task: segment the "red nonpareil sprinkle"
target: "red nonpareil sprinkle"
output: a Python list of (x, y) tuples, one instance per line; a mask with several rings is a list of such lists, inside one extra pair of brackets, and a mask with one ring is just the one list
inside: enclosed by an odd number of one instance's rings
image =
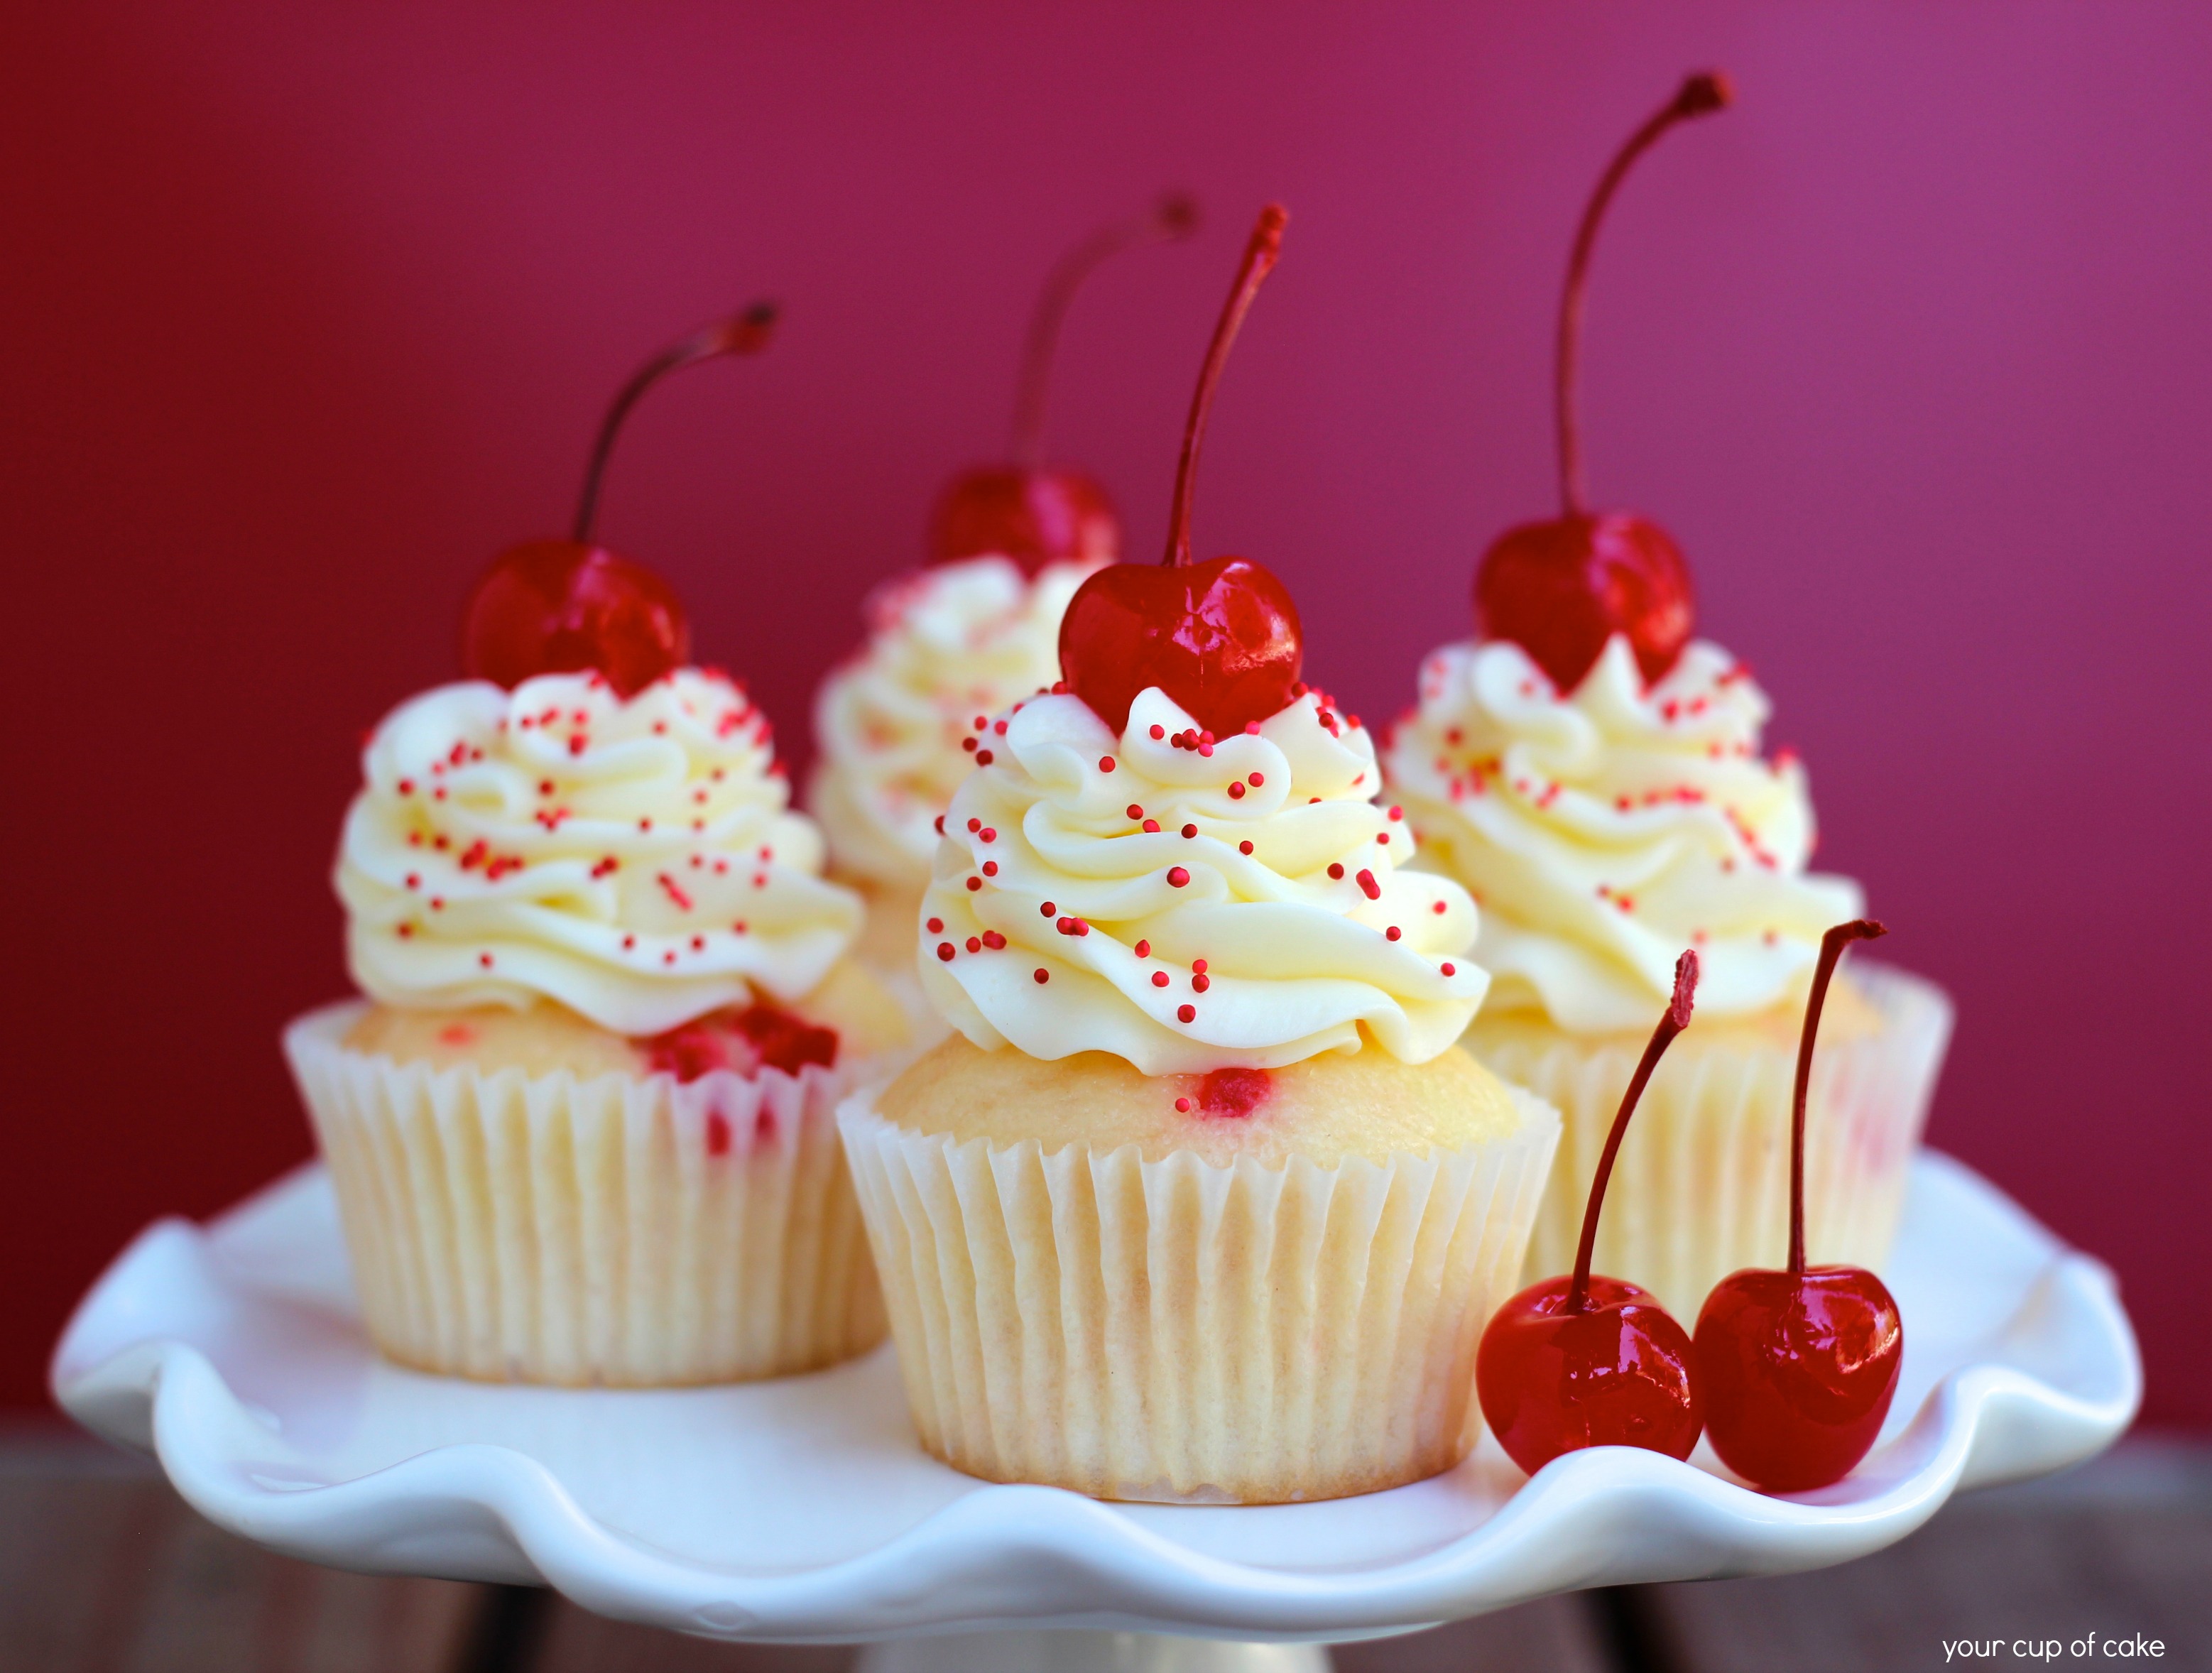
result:
[(1191, 985), (1193, 991), (1200, 994), (1206, 992), (1210, 986), (1210, 977), (1203, 974), (1193, 976)]
[(1194, 974), (1205, 974), (1208, 969), (1208, 961), (1203, 958), (1199, 958), (1192, 962), (1190, 968)]
[(1263, 774), (1256, 770), (1247, 775), (1247, 782), (1254, 788), (1261, 788), (1265, 782)]
[(1149, 940), (1140, 940), (1134, 945), (1133, 951), (1136, 957), (1142, 958), (1150, 957), (1150, 948)]
[(985, 715), (977, 715), (975, 719), (973, 724), (974, 729), (980, 732), (987, 728), (988, 722), (988, 717)]
[(1243, 729), (1246, 735), (1260, 735), (1261, 728), (1259, 723), (1255, 721), (1248, 721), (1245, 725)]
[(705, 951), (706, 943), (703, 936), (696, 934), (690, 939), (690, 945), (693, 952), (699, 952)]
[(1189, 880), (1189, 875), (1186, 868), (1177, 866), (1170, 868), (1166, 874), (1166, 879), (1170, 886), (1180, 888), (1187, 885)]
[(657, 721), (653, 722), (651, 729), (654, 735), (665, 735), (667, 729), (666, 721)]
[(409, 939), (413, 935), (415, 928), (411, 923), (403, 922), (397, 926), (396, 933), (400, 939)]
[(966, 826), (967, 830), (971, 834), (978, 832), (981, 828), (981, 823), (979, 818), (971, 817), (968, 821)]
[(1434, 914), (1441, 916), (1447, 911), (1447, 903), (1441, 899), (1432, 903), (1431, 910)]
[(987, 749), (977, 751), (976, 759), (979, 765), (987, 766), (992, 764), (994, 758), (994, 752)]
[(1008, 725), (1007, 721), (1001, 719), (994, 723), (993, 731), (999, 735), (1004, 735), (1007, 732)]
[(447, 800), (447, 792), (442, 785), (434, 788), (433, 794), (434, 800), (442, 801)]
[(1174, 1102), (1174, 1107), (1178, 1113), (1188, 1113), (1191, 1107), (1191, 1099), (1186, 1096), (1178, 1096)]
[(1344, 867), (1340, 863), (1332, 862), (1328, 868), (1328, 875), (1333, 880), (1340, 880), (1345, 875)]
[(985, 827), (976, 833), (980, 842), (987, 844), (994, 843), (998, 834), (994, 828)]
[(1038, 967), (1033, 970), (1033, 978), (1036, 983), (1042, 985), (1048, 982), (1049, 973), (1048, 970), (1042, 967)]
[(588, 739), (585, 734), (579, 733), (570, 735), (568, 745), (568, 751), (572, 757), (580, 757), (586, 751), (588, 746)]
[(949, 962), (955, 957), (955, 947), (951, 941), (941, 941), (937, 945), (936, 952), (940, 960)]
[(663, 952), (662, 961), (665, 965), (672, 965), (675, 964), (677, 955), (672, 949)]
[(634, 934), (626, 934), (623, 938), (621, 945), (624, 951), (634, 950), (635, 943), (635, 937)]
[(656, 874), (656, 881), (679, 910), (691, 910), (692, 902), (690, 897), (668, 873), (663, 872)]
[(980, 936), (971, 936), (966, 939), (966, 950), (972, 954), (977, 952), (981, 950), (982, 944)]
[(638, 828), (641, 832), (649, 832), (653, 828), (653, 820), (648, 817), (639, 818)]
[(1152, 739), (1157, 740), (1163, 739), (1165, 735), (1164, 727), (1158, 724), (1152, 724), (1149, 729), (1149, 735)]
[(1198, 833), (1198, 829), (1194, 823), (1186, 823), (1181, 829), (1181, 836), (1186, 839), (1194, 838)]
[(971, 875), (966, 880), (965, 887), (971, 892), (979, 891), (982, 886), (982, 879), (980, 876)]
[(1159, 824), (1156, 819), (1147, 818), (1143, 821), (1141, 829), (1145, 833), (1156, 834), (1161, 830)]
[(1390, 835), (1387, 831), (1376, 834), (1375, 841), (1379, 845), (1388, 845), (1390, 840)]
[(1254, 853), (1254, 843), (1249, 840), (1243, 840), (1239, 843), (1239, 853), (1249, 856)]
[(751, 879), (751, 886), (757, 890), (765, 889), (768, 879), (764, 873), (756, 873)]
[(1194, 1021), (1195, 1017), (1195, 1007), (1188, 1003), (1179, 1006), (1176, 1014), (1179, 1021), (1185, 1024)]
[(1200, 742), (1197, 747), (1197, 752), (1203, 757), (1211, 757), (1213, 753), (1213, 745), (1210, 742)]
[(442, 910), (446, 903), (442, 897), (433, 896), (429, 900), (428, 903), (432, 910)]
[(1116, 763), (1115, 757), (1109, 755), (1100, 757), (1098, 763), (1099, 770), (1103, 773), (1111, 773), (1115, 770)]
[(939, 934), (943, 931), (944, 924), (940, 917), (932, 916), (927, 920), (927, 930), (932, 934)]
[(1231, 800), (1242, 800), (1247, 792), (1245, 784), (1239, 781), (1233, 781), (1227, 786), (1227, 792)]
[(1169, 986), (1170, 979), (1167, 972), (1164, 970), (1154, 970), (1151, 978), (1153, 986), (1159, 988), (1164, 988)]
[(420, 848), (422, 839), (420, 831), (410, 831), (408, 836), (408, 842), (410, 846)]
[(477, 955), (480, 966), (485, 969), (489, 969), (493, 967), (494, 962), (493, 955), (487, 951)]
[(446, 835), (440, 833), (434, 836), (432, 845), (438, 851), (446, 851), (449, 847), (449, 842)]
[(411, 873), (407, 874), (404, 880), (406, 887), (410, 890), (419, 888), (420, 885), (420, 878), (419, 873)]
[(1401, 821), (1404, 816), (1402, 806), (1394, 806), (1388, 809), (1387, 817), (1393, 821)]
[(1392, 925), (1387, 928), (1385, 932), (1387, 940), (1395, 942), (1401, 939), (1401, 931), (1399, 926)]
[(938, 835), (943, 836), (944, 832), (945, 816), (941, 814), (936, 817), (934, 823), (934, 828)]
[(1007, 945), (1006, 936), (995, 930), (987, 930), (982, 934), (981, 940), (985, 946), (994, 951), (1003, 950)]
[(696, 854), (690, 857), (689, 865), (694, 869), (702, 867), (704, 863), (703, 857)]
[(1071, 916), (1063, 916), (1057, 920), (1055, 926), (1056, 932), (1063, 935), (1073, 935), (1075, 932), (1076, 920)]
[(742, 935), (748, 933), (748, 926), (746, 921), (738, 920), (732, 923), (732, 934)]
[(963, 747), (965, 751), (973, 753), (978, 750), (978, 740), (972, 736), (963, 739)]
[(1371, 871), (1364, 868), (1356, 874), (1356, 880), (1364, 893), (1371, 900), (1379, 899), (1381, 890)]
[(1143, 819), (1145, 812), (1139, 804), (1132, 803), (1125, 808), (1125, 816), (1133, 821)]
[(1441, 974), (1448, 977), (1455, 976), (1455, 966), (1451, 961), (1445, 961), (1440, 966)]
[(402, 795), (411, 794), (415, 788), (413, 781), (408, 778), (402, 778), (398, 782), (397, 788), (398, 793)]
[(996, 861), (985, 861), (980, 868), (985, 877), (995, 877), (999, 868)]

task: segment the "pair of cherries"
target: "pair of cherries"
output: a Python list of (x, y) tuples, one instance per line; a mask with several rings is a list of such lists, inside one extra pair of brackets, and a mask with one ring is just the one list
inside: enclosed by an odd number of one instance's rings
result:
[(1801, 1034), (1792, 1110), (1791, 1216), (1787, 1268), (1739, 1270), (1717, 1285), (1702, 1306), (1693, 1338), (1643, 1288), (1590, 1272), (1598, 1218), (1613, 1165), (1639, 1098), (1669, 1043), (1689, 1023), (1698, 967), (1694, 952), (1681, 955), (1670, 1006), (1655, 1031), (1619, 1108), (1592, 1180), (1574, 1273), (1532, 1285), (1502, 1305), (1486, 1328), (1477, 1354), (1477, 1393), (1485, 1417), (1510, 1458), (1532, 1474), (1565, 1452), (1598, 1445), (1634, 1445), (1686, 1459), (1703, 1431), (1727, 1466), (1758, 1487), (1777, 1492), (1810, 1490), (1841, 1480), (1869, 1451), (1892, 1403), (1902, 1361), (1903, 1327), (1894, 1299), (1875, 1274), (1848, 1265), (1808, 1267), (1803, 1240), (1803, 1156), (1808, 1086), (1820, 1013), (1837, 963), (1850, 943), (1886, 933), (1879, 923), (1856, 920), (1825, 934)]

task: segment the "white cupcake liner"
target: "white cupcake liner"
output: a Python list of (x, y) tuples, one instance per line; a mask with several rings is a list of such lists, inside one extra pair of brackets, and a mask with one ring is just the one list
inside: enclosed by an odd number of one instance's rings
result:
[[(1645, 1092), (1615, 1164), (1596, 1238), (1594, 1269), (1647, 1288), (1687, 1325), (1719, 1279), (1744, 1267), (1782, 1268), (1787, 1256), (1791, 1106), (1796, 1043), (1749, 1045), (1739, 1036), (1700, 1037), (1695, 1023), (1675, 1042)], [(1808, 1092), (1806, 1156), (1808, 1256), (1884, 1271), (1902, 1210), (1911, 1157), (1919, 1140), (1953, 1022), (1952, 1005), (1937, 987), (1893, 967), (1854, 958), (1849, 979), (1880, 1019), (1871, 1034), (1820, 1043)], [(1608, 1129), (1644, 1043), (1641, 1038), (1589, 1038), (1519, 1023), (1492, 1030), (1480, 1015), (1462, 1043), (1499, 1076), (1528, 1087), (1562, 1111), (1564, 1131), (1522, 1275), (1527, 1281), (1570, 1270), (1574, 1262), (1589, 1186)]]
[(1104, 1499), (1250, 1504), (1328, 1498), (1389, 1487), (1447, 1470), (1467, 1454), (1480, 1421), (1472, 1397), (1473, 1356), (1491, 1310), (1513, 1290), (1559, 1124), (1548, 1105), (1514, 1090), (1522, 1125), (1510, 1137), (1474, 1148), (1322, 1167), (1301, 1157), (1272, 1169), (1250, 1158), (1217, 1166), (1184, 1152), (1147, 1162), (1133, 1145), (1101, 1154), (1075, 1144), (1048, 1154), (1033, 1141), (1008, 1147), (913, 1133), (877, 1114), (872, 1088), (847, 1099), (838, 1114), (878, 1264), (913, 1419), (925, 1446), (956, 1468), (986, 1479), (1064, 1486)]
[(418, 1369), (480, 1378), (566, 1384), (663, 1385), (750, 1379), (816, 1369), (866, 1350), (885, 1333), (881, 1302), (834, 1124), (835, 1105), (860, 1075), (880, 1075), (881, 1063), (745, 1077), (719, 1072), (684, 1084), (668, 1075), (578, 1077), (407, 1064), (345, 1049), (343, 1038), (367, 1008), (358, 1002), (330, 1007), (295, 1021), (283, 1042), (335, 1185), (364, 1319), (374, 1341), (389, 1357)]

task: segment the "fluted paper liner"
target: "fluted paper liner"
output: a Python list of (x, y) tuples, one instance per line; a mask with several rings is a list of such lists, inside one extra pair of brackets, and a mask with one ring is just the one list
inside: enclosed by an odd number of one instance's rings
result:
[(1449, 1469), (1468, 1451), (1480, 1421), (1471, 1396), (1474, 1352), (1490, 1311), (1513, 1290), (1559, 1129), (1556, 1112), (1515, 1089), (1522, 1124), (1510, 1137), (1476, 1147), (1323, 1167), (1299, 1156), (1273, 1168), (1248, 1157), (1218, 1166), (1184, 1151), (1146, 1162), (1134, 1145), (1106, 1153), (918, 1135), (882, 1118), (868, 1090), (845, 1101), (839, 1117), (878, 1264), (911, 1411), (924, 1445), (957, 1469), (987, 1479), (1065, 1486), (1105, 1499), (1252, 1504), (1328, 1498), (1390, 1487)]
[[(1649, 1289), (1687, 1326), (1718, 1280), (1743, 1267), (1783, 1268), (1787, 1256), (1791, 1110), (1796, 1043), (1748, 1046), (1740, 1036), (1702, 1043), (1695, 1022), (1675, 1042), (1646, 1091), (1614, 1165), (1596, 1238), (1594, 1269)], [(1893, 967), (1854, 959), (1850, 980), (1880, 1017), (1871, 1034), (1820, 1045), (1808, 1092), (1806, 1155), (1808, 1257), (1885, 1270), (1901, 1214), (1911, 1158), (1922, 1130), (1953, 1020), (1950, 1003), (1938, 988)], [(1561, 1110), (1565, 1128), (1522, 1275), (1527, 1282), (1572, 1268), (1589, 1186), (1610, 1123), (1644, 1046), (1641, 1039), (1590, 1042), (1559, 1031), (1489, 1036), (1480, 1016), (1464, 1043), (1498, 1076), (1528, 1088)]]
[(568, 1384), (668, 1385), (756, 1378), (818, 1368), (868, 1349), (885, 1333), (881, 1301), (833, 1119), (836, 1105), (860, 1074), (881, 1075), (882, 1065), (701, 1077), (547, 1074), (405, 1064), (345, 1049), (342, 1040), (365, 1007), (348, 1003), (307, 1015), (289, 1028), (284, 1043), (336, 1189), (365, 1323), (387, 1356), (419, 1369), (481, 1378)]

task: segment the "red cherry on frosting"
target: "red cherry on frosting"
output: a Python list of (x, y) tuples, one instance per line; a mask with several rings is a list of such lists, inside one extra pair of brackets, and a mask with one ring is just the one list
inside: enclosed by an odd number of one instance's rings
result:
[(1121, 532), (1118, 514), (1104, 488), (1080, 471), (1042, 463), (1042, 435), (1050, 378), (1061, 327), (1074, 295), (1093, 270), (1115, 253), (1141, 246), (1188, 238), (1200, 222), (1195, 202), (1185, 194), (1167, 194), (1145, 216), (1102, 228), (1066, 252), (1048, 276), (1032, 314), (1024, 350), (1007, 462), (972, 467), (952, 478), (932, 515), (928, 560), (938, 564), (993, 554), (1011, 558), (1030, 575), (1054, 562), (1105, 563), (1119, 557)]
[(1130, 704), (1145, 689), (1157, 685), (1204, 727), (1224, 737), (1276, 714), (1291, 702), (1303, 662), (1302, 630), (1287, 588), (1265, 568), (1247, 559), (1226, 557), (1194, 565), (1190, 559), (1189, 522), (1196, 464), (1210, 407), (1231, 346), (1256, 292), (1278, 259), (1286, 211), (1271, 204), (1261, 213), (1202, 367), (1186, 428), (1171, 508), (1167, 554), (1158, 567), (1116, 563), (1091, 575), (1072, 599), (1060, 632), (1060, 659), (1066, 684), (1118, 733), (1126, 725)]
[(592, 538), (599, 489), (616, 437), (629, 410), (647, 388), (675, 370), (720, 355), (755, 353), (769, 342), (778, 310), (762, 302), (739, 315), (710, 325), (647, 362), (618, 392), (598, 434), (571, 538), (525, 542), (501, 554), (479, 578), (463, 611), (461, 661), (467, 675), (510, 687), (540, 673), (597, 670), (624, 699), (684, 664), (690, 651), (689, 625), (674, 590), (654, 572), (595, 543)]
[(1787, 1270), (1744, 1268), (1717, 1284), (1701, 1310), (1694, 1337), (1698, 1371), (1707, 1404), (1707, 1430), (1717, 1455), (1738, 1475), (1769, 1491), (1791, 1492), (1827, 1486), (1848, 1474), (1872, 1447), (1893, 1402), (1901, 1366), (1903, 1335), (1900, 1311), (1885, 1285), (1869, 1270), (1843, 1265), (1807, 1267), (1804, 1249), (1803, 1172), (1805, 1113), (1810, 1068), (1823, 1000), (1836, 965), (1849, 942), (1886, 934), (1878, 922), (1858, 921), (1834, 927), (1825, 934), (1801, 1037), (1793, 1108), (1790, 1241)]
[(1486, 1325), (1476, 1357), (1477, 1393), (1484, 1416), (1508, 1456), (1531, 1475), (1565, 1452), (1595, 1445), (1632, 1445), (1686, 1459), (1694, 1446), (1704, 1419), (1691, 1336), (1639, 1287), (1590, 1273), (1598, 1217), (1613, 1161), (1642, 1092), (1668, 1046), (1689, 1021), (1698, 968), (1695, 952), (1685, 952), (1678, 962), (1673, 995), (1619, 1107), (1592, 1182), (1574, 1273), (1532, 1285), (1502, 1305)]
[(1634, 161), (1673, 126), (1727, 106), (1733, 94), (1725, 76), (1709, 72), (1690, 76), (1672, 100), (1644, 124), (1617, 152), (1593, 192), (1575, 235), (1559, 319), (1555, 367), (1555, 401), (1563, 514), (1558, 519), (1518, 526), (1497, 538), (1478, 566), (1473, 601), (1478, 636), (1520, 643), (1563, 693), (1578, 686), (1613, 634), (1627, 636), (1647, 684), (1664, 676), (1691, 638), (1694, 602), (1686, 566), (1671, 536), (1644, 518), (1624, 512), (1593, 514), (1587, 510), (1577, 408), (1577, 368), (1589, 265), (1598, 228), (1617, 188)]

